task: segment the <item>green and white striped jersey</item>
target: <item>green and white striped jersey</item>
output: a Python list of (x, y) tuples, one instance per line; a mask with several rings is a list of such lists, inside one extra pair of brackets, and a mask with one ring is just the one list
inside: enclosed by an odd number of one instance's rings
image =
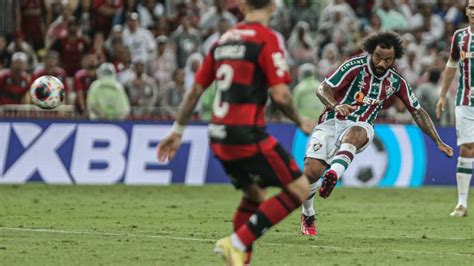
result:
[(460, 68), (460, 72), (459, 83), (456, 98), (456, 106), (474, 106), (474, 95), (472, 95), (471, 91), (474, 86), (474, 69), (472, 66), (474, 63), (474, 34), (470, 32), (469, 27), (465, 27), (467, 28), (460, 29), (455, 32), (452, 39), (450, 57), (450, 62), (455, 64), (457, 62)]
[[(345, 117), (337, 116), (338, 119), (342, 120), (346, 119), (354, 121), (373, 123), (386, 100), (393, 96), (400, 98), (409, 110), (411, 112), (420, 108), (420, 105), (409, 84), (393, 67), (389, 68), (383, 76), (379, 77), (373, 74), (370, 64), (370, 55), (364, 55), (353, 58), (345, 62), (334, 72), (326, 77), (324, 82), (334, 89), (334, 98), (341, 104), (348, 104), (357, 107), (356, 111), (352, 112), (349, 116)], [(335, 111), (326, 109), (319, 119), (319, 124), (336, 117)]]

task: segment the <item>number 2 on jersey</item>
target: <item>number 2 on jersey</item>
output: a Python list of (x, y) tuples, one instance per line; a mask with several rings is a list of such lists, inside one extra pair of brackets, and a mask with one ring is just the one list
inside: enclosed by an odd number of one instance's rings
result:
[(215, 98), (213, 102), (213, 112), (215, 116), (219, 118), (223, 118), (227, 114), (229, 110), (229, 103), (222, 102), (222, 93), (230, 88), (233, 80), (234, 72), (233, 68), (227, 64), (223, 64), (217, 69), (216, 78), (216, 93)]

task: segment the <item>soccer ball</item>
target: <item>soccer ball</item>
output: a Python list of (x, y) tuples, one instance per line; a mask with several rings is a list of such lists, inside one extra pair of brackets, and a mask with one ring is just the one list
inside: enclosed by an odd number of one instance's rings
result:
[(58, 78), (51, 76), (41, 76), (35, 80), (32, 84), (30, 88), (30, 94), (33, 104), (41, 108), (46, 109), (52, 109), (56, 108), (61, 105), (64, 99), (65, 95), (64, 86), (62, 82)]

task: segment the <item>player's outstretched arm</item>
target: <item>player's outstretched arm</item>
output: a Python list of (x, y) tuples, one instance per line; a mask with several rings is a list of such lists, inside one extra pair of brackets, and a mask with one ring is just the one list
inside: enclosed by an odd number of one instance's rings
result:
[(445, 108), (446, 102), (446, 95), (449, 89), (451, 83), (454, 78), (457, 68), (447, 65), (444, 71), (443, 78), (444, 76), (442, 83), (439, 94), (439, 99), (436, 108), (436, 115), (437, 119), (440, 119), (441, 115)]
[(293, 99), (287, 85), (282, 83), (274, 86), (270, 89), (270, 95), (272, 100), (283, 113), (296, 124), (299, 126), (304, 133), (309, 134), (311, 133), (314, 125), (310, 120), (306, 119), (302, 119), (299, 114), (294, 105)]
[(419, 109), (412, 112), (411, 113), (412, 116), (415, 121), (422, 131), (426, 134), (435, 142), (437, 146), (440, 151), (446, 154), (446, 156), (451, 157), (453, 156), (453, 148), (443, 142), (439, 136), (433, 123), (427, 112), (421, 107)]
[(181, 144), (181, 138), (185, 127), (188, 123), (191, 118), (193, 112), (200, 98), (204, 91), (204, 89), (200, 84), (195, 84), (191, 90), (186, 93), (184, 98), (179, 107), (175, 123), (174, 123), (171, 131), (168, 136), (161, 140), (157, 147), (157, 157), (160, 162), (164, 162), (172, 159), (175, 155)]
[(334, 94), (333, 93), (334, 89), (330, 86), (324, 82), (316, 89), (316, 95), (321, 101), (324, 104), (330, 109), (334, 110), (339, 114), (343, 116), (348, 116), (351, 112), (355, 111), (356, 108), (350, 105), (346, 104), (339, 104), (339, 102), (334, 98)]

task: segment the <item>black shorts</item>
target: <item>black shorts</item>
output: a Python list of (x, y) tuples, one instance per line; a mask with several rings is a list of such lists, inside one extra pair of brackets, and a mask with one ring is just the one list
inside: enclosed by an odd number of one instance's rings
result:
[(257, 144), (257, 153), (249, 157), (233, 160), (224, 160), (218, 157), (230, 179), (233, 185), (239, 189), (245, 188), (255, 183), (261, 187), (270, 187), (268, 186), (284, 187), (301, 176), (301, 173), (293, 157), (271, 136), (270, 140)]

